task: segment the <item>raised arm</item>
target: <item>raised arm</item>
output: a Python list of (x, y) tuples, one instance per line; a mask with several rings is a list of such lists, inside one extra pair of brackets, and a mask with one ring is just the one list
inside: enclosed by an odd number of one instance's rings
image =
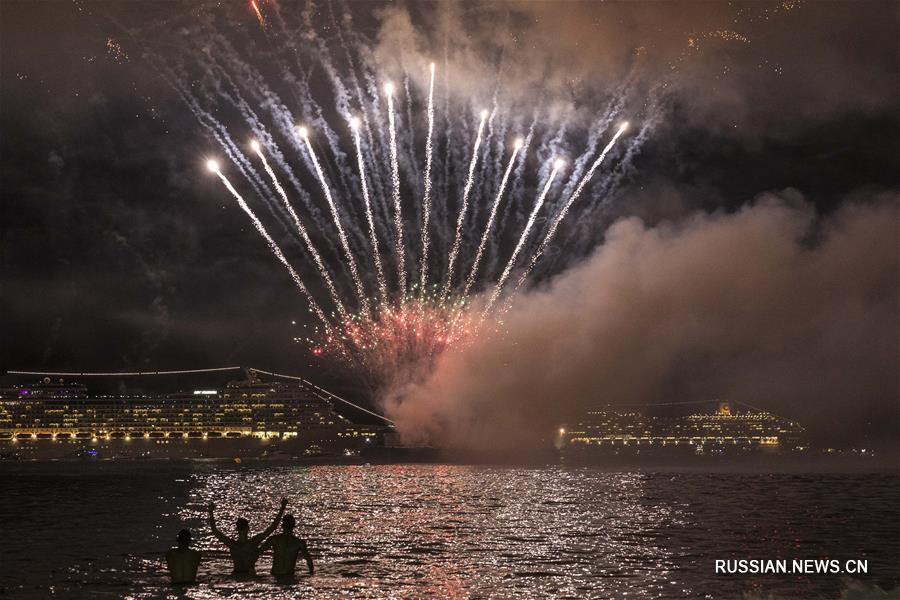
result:
[(287, 502), (287, 498), (282, 498), (280, 508), (275, 518), (269, 527), (259, 534), (251, 538), (254, 542), (258, 543), (270, 536), (278, 526), (286, 508)]
[(227, 545), (232, 541), (216, 527), (213, 511), (214, 509), (214, 504), (210, 503), (208, 506), (208, 523), (213, 534), (219, 541)]
[(270, 549), (272, 548), (273, 544), (272, 538), (271, 537), (265, 541), (260, 547), (258, 551), (258, 555), (262, 555)]

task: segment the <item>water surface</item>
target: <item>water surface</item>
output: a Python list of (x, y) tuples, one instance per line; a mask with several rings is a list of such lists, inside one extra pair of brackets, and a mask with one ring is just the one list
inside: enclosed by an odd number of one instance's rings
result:
[[(634, 598), (801, 598), (879, 595), (878, 589), (894, 589), (900, 580), (900, 476), (893, 474), (787, 474), (606, 471), (598, 468), (553, 466), (528, 468), (440, 465), (313, 466), (146, 462), (3, 464), (0, 520), (6, 542), (0, 552), (0, 597), (25, 598), (413, 598), (434, 597), (469, 598), (623, 597)], [(224, 549), (213, 539), (205, 523), (205, 506), (213, 500), (222, 530), (231, 531), (237, 515), (247, 516), (255, 533), (270, 523), (284, 494), (314, 554), (316, 573), (289, 586), (278, 585), (267, 574), (271, 558), (260, 558), (257, 578), (235, 581)], [(723, 576), (714, 574), (715, 558), (823, 558), (868, 558), (870, 575), (855, 582), (838, 576)], [(183, 526), (190, 527), (204, 556), (198, 585), (186, 589), (167, 585), (161, 556)]]

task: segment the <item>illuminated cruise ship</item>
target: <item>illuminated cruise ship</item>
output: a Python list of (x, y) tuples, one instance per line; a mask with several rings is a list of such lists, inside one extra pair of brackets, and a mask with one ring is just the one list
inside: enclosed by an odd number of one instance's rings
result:
[(90, 445), (96, 452), (123, 456), (173, 456), (182, 454), (190, 456), (256, 456), (274, 450), (292, 455), (352, 453), (363, 447), (379, 444), (390, 428), (379, 425), (357, 425), (334, 411), (334, 403), (323, 393), (303, 383), (263, 382), (251, 370), (246, 380), (232, 382), (222, 389), (204, 389), (160, 396), (120, 395), (90, 396), (85, 385), (46, 378), (39, 384), (0, 388), (0, 452), (25, 457), (71, 456), (80, 452), (81, 446)]
[(808, 448), (806, 430), (796, 422), (762, 411), (735, 412), (729, 403), (722, 402), (715, 413), (702, 413), (676, 417), (650, 416), (635, 412), (589, 411), (580, 422), (562, 427), (558, 436), (558, 446), (566, 452), (575, 455), (582, 453), (636, 453), (655, 454), (688, 453), (701, 454), (760, 450), (781, 451), (799, 451)]

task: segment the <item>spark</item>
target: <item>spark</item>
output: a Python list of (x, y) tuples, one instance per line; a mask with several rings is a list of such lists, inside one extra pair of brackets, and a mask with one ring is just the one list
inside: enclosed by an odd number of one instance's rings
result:
[(531, 230), (548, 193), (557, 174), (565, 165), (565, 161), (561, 159), (556, 159), (553, 164), (553, 168), (542, 190), (536, 200), (528, 219), (525, 227), (521, 234), (512, 254), (505, 267), (496, 285), (482, 314), (482, 320), (485, 318), (499, 297), (503, 287), (511, 272)]
[(374, 221), (371, 208), (371, 204), (365, 171), (365, 162), (362, 153), (359, 128), (360, 122), (357, 117), (352, 117), (350, 123), (355, 145), (365, 211), (376, 269), (377, 281), (382, 301), (385, 305), (388, 301), (387, 285), (382, 263)]
[(286, 258), (280, 248), (270, 235), (256, 215), (222, 172), (216, 160), (209, 160), (206, 167), (216, 174), (235, 199), (242, 210), (248, 215), (258, 232), (266, 242), (272, 252), (288, 271), (295, 284), (308, 301), (311, 309), (322, 322), (327, 333), (332, 327), (325, 314), (305, 285), (299, 275)]
[(385, 92), (387, 96), (390, 140), (390, 152), (391, 174), (394, 206), (395, 242), (397, 257), (398, 283), (401, 299), (406, 295), (406, 284), (405, 249), (403, 243), (403, 225), (401, 209), (400, 183), (397, 150), (395, 114), (393, 99), (393, 84), (389, 82), (385, 86)]
[(577, 200), (584, 188), (590, 180), (595, 172), (619, 138), (626, 130), (629, 122), (624, 122), (581, 180), (571, 196), (553, 221), (544, 239), (529, 261), (528, 265), (520, 277), (514, 289), (513, 295), (519, 290), (552, 239), (560, 223), (564, 219), (573, 203)]
[(522, 137), (515, 140), (514, 148), (493, 203), (487, 223), (474, 259), (472, 267), (463, 292), (463, 298), (467, 297), (471, 288), (475, 281), (482, 256), (493, 226), (499, 204), (505, 191), (510, 174), (517, 156), (524, 143)]
[(311, 240), (306, 229), (293, 208), (284, 189), (269, 164), (259, 142), (255, 139), (250, 142), (251, 147), (260, 159), (275, 188), (281, 197), (286, 208), (294, 224), (312, 257), (322, 277), (331, 296), (336, 308), (342, 319), (346, 319), (348, 315), (345, 307), (341, 301), (330, 274), (321, 257)]
[(320, 164), (309, 138), (309, 133), (306, 127), (300, 126), (297, 130), (300, 136), (304, 140), (322, 189), (325, 196), (338, 233), (340, 242), (345, 254), (360, 304), (363, 312), (368, 313), (370, 309), (369, 302), (359, 275), (356, 261), (351, 251), (346, 233), (343, 227), (329, 187), (326, 181)]
[(402, 303), (382, 306), (374, 318), (351, 320), (345, 323), (338, 335), (327, 339), (318, 348), (320, 355), (336, 355), (343, 358), (355, 357), (360, 368), (383, 384), (391, 384), (385, 378), (402, 382), (412, 374), (428, 368), (446, 349), (466, 344), (474, 325), (468, 315), (458, 315), (456, 309), (442, 302), (433, 294), (410, 299)]
[(488, 110), (482, 110), (480, 114), (480, 121), (473, 149), (467, 177), (464, 189), (462, 201), (457, 221), (454, 241), (449, 254), (447, 272), (442, 296), (446, 297), (449, 292), (453, 276), (455, 263), (460, 247), (462, 229), (468, 205), (468, 200), (474, 180), (474, 173), (477, 162), (478, 152), (482, 142), (482, 137), (484, 128), (488, 115)]
[(435, 71), (435, 62), (430, 62), (430, 79), (427, 110), (428, 128), (428, 133), (426, 141), (426, 158), (424, 178), (422, 239), (422, 253), (420, 265), (420, 286), (424, 289), (427, 284), (429, 241), (430, 241), (429, 231), (431, 207), (431, 194), (432, 186), (431, 175), (433, 148), (434, 108), (433, 102)]
[(126, 51), (122, 48), (121, 44), (112, 38), (108, 38), (106, 46), (108, 52), (118, 64), (128, 63), (129, 57)]
[(265, 21), (263, 16), (256, 1), (257, 0), (251, 0), (250, 5), (254, 12), (259, 22), (261, 27), (265, 27)]

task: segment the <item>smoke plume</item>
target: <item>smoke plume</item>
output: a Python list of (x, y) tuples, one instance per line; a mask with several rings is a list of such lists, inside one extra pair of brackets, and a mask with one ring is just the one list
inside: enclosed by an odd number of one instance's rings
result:
[(745, 402), (798, 421), (809, 429), (813, 439), (859, 444), (895, 439), (898, 429), (898, 295), (897, 194), (881, 194), (864, 202), (850, 201), (832, 215), (823, 218), (793, 189), (764, 195), (735, 213), (702, 213), (649, 228), (638, 218), (622, 218), (606, 232), (605, 243), (588, 259), (551, 280), (547, 285), (518, 298), (505, 323), (505, 332), (477, 339), (470, 347), (444, 355), (426, 381), (390, 391), (384, 405), (406, 439), (477, 450), (527, 449), (550, 437), (555, 428), (595, 405), (717, 399)]

